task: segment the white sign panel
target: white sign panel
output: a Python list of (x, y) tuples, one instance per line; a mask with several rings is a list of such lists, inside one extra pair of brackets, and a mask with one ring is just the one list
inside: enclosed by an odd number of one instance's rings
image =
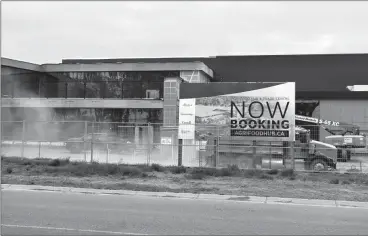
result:
[(317, 124), (332, 126), (339, 126), (341, 122), (328, 120), (322, 119), (321, 119), (310, 117), (303, 116), (299, 115), (295, 115), (295, 119), (299, 121), (302, 121)]
[(172, 143), (172, 138), (170, 137), (161, 137), (161, 144), (167, 145), (171, 145)]
[(344, 137), (344, 143), (348, 144), (352, 144), (353, 143), (353, 139), (350, 137)]
[(195, 139), (195, 115), (196, 103), (196, 99), (180, 99), (179, 106), (179, 139)]
[[(183, 139), (194, 139), (195, 127), (183, 125), (196, 123), (206, 126), (220, 125), (224, 136), (231, 136), (236, 139), (283, 141), (295, 141), (295, 82), (288, 82), (279, 84), (265, 83), (217, 83), (201, 85), (201, 90), (196, 90), (194, 83), (192, 88), (186, 85), (186, 97), (180, 98), (179, 137)], [(208, 135), (209, 131), (202, 129), (198, 129), (198, 135)]]
[(295, 119), (299, 121), (309, 122), (311, 123), (318, 124), (319, 120), (319, 119), (316, 118), (303, 116), (299, 115), (295, 115)]

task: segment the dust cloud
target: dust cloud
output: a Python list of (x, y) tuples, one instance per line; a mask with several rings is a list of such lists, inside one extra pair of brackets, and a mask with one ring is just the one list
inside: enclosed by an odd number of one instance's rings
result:
[[(29, 158), (67, 158), (78, 161), (93, 161), (115, 163), (147, 163), (151, 161), (159, 162), (163, 164), (167, 162), (166, 160), (161, 160), (160, 155), (159, 148), (155, 147), (151, 154), (147, 155), (147, 144), (152, 142), (153, 137), (149, 135), (146, 128), (141, 131), (131, 125), (125, 126), (121, 123), (111, 122), (110, 117), (104, 117), (103, 122), (95, 122), (98, 118), (97, 109), (67, 108), (54, 108), (50, 107), (47, 98), (43, 98), (36, 91), (38, 90), (35, 85), (27, 86), (14, 80), (13, 84), (16, 97), (27, 99), (38, 106), (30, 107), (9, 107), (2, 108), (2, 151), (1, 155), (8, 156), (23, 156)], [(110, 137), (115, 137), (112, 142), (119, 142), (120, 138), (123, 140), (121, 146), (126, 144), (133, 145), (137, 144), (139, 150), (133, 151), (128, 147), (126, 151), (116, 152), (105, 143), (94, 146), (92, 156), (90, 147), (84, 148), (83, 137), (89, 137), (91, 133), (98, 134), (103, 134)], [(66, 146), (77, 143), (83, 147), (79, 152), (74, 153)], [(108, 143), (111, 139), (101, 141)], [(141, 132), (140, 136), (136, 133)]]

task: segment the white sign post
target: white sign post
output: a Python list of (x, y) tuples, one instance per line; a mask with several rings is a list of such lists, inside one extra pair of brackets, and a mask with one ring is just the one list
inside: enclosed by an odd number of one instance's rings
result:
[(178, 132), (179, 139), (188, 139), (192, 140), (195, 139), (195, 107), (196, 99), (181, 99), (179, 105), (179, 134)]

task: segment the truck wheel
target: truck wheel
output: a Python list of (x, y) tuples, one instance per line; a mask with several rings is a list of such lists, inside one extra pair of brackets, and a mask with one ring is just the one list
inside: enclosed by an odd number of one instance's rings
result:
[(318, 159), (316, 159), (312, 161), (310, 165), (310, 169), (316, 171), (326, 171), (328, 170), (328, 166), (326, 162), (324, 160)]

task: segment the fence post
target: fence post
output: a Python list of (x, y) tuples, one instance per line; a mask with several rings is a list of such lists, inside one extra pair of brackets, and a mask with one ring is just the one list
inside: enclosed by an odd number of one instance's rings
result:
[(215, 168), (217, 167), (217, 163), (218, 149), (218, 140), (216, 137), (214, 140), (214, 154), (215, 152), (213, 163)]
[(294, 140), (291, 143), (291, 153), (290, 151), (291, 159), (291, 167), (294, 171), (295, 169), (295, 141), (296, 143), (295, 134), (295, 126), (293, 126), (295, 125), (291, 126), (291, 130), (294, 135), (292, 140)]
[(182, 166), (182, 153), (183, 149), (182, 151), (183, 145), (182, 147), (183, 143), (183, 140), (181, 139), (178, 140), (178, 146), (179, 144), (178, 149), (178, 166)]
[(153, 134), (153, 130), (151, 133), (151, 129), (152, 127), (150, 123), (148, 123), (147, 128), (147, 137), (148, 143), (147, 158), (147, 164), (148, 166), (151, 162), (151, 153), (152, 145), (151, 134)]
[(272, 169), (272, 143), (270, 140), (269, 151), (269, 169)]
[(108, 162), (109, 160), (109, 147), (107, 142), (106, 147), (107, 153), (106, 160), (106, 164), (110, 163)]
[(216, 168), (219, 164), (219, 144), (220, 140), (219, 133), (220, 135), (219, 126), (216, 126), (216, 132), (217, 130), (216, 138), (217, 142), (216, 147), (215, 157), (216, 159), (215, 166)]
[(25, 136), (26, 128), (26, 124), (25, 120), (23, 120), (22, 127), (22, 137), (21, 152), (21, 156), (23, 159), (24, 155), (24, 148)]
[(295, 146), (293, 140), (290, 144), (290, 149), (291, 163), (291, 167), (294, 171), (295, 169), (295, 157), (294, 159), (295, 152), (295, 148), (294, 148)]
[(91, 144), (91, 164), (93, 161), (93, 148), (94, 144), (93, 146), (94, 142), (94, 120), (92, 123), (92, 129), (91, 133), (92, 131), (91, 135), (92, 133)]
[(252, 156), (252, 168), (254, 169), (256, 168), (256, 164), (255, 163), (257, 151), (256, 150), (257, 141), (253, 140)]
[(87, 160), (87, 149), (86, 142), (86, 138), (88, 134), (88, 123), (86, 120), (84, 123), (84, 132), (83, 143), (84, 159), (86, 163)]
[(41, 141), (39, 141), (39, 148), (38, 157), (41, 158), (40, 153), (41, 155)]
[[(171, 136), (171, 159), (174, 166), (174, 140), (175, 138), (173, 133)], [(162, 150), (162, 143), (160, 143), (161, 147), (160, 149)]]

